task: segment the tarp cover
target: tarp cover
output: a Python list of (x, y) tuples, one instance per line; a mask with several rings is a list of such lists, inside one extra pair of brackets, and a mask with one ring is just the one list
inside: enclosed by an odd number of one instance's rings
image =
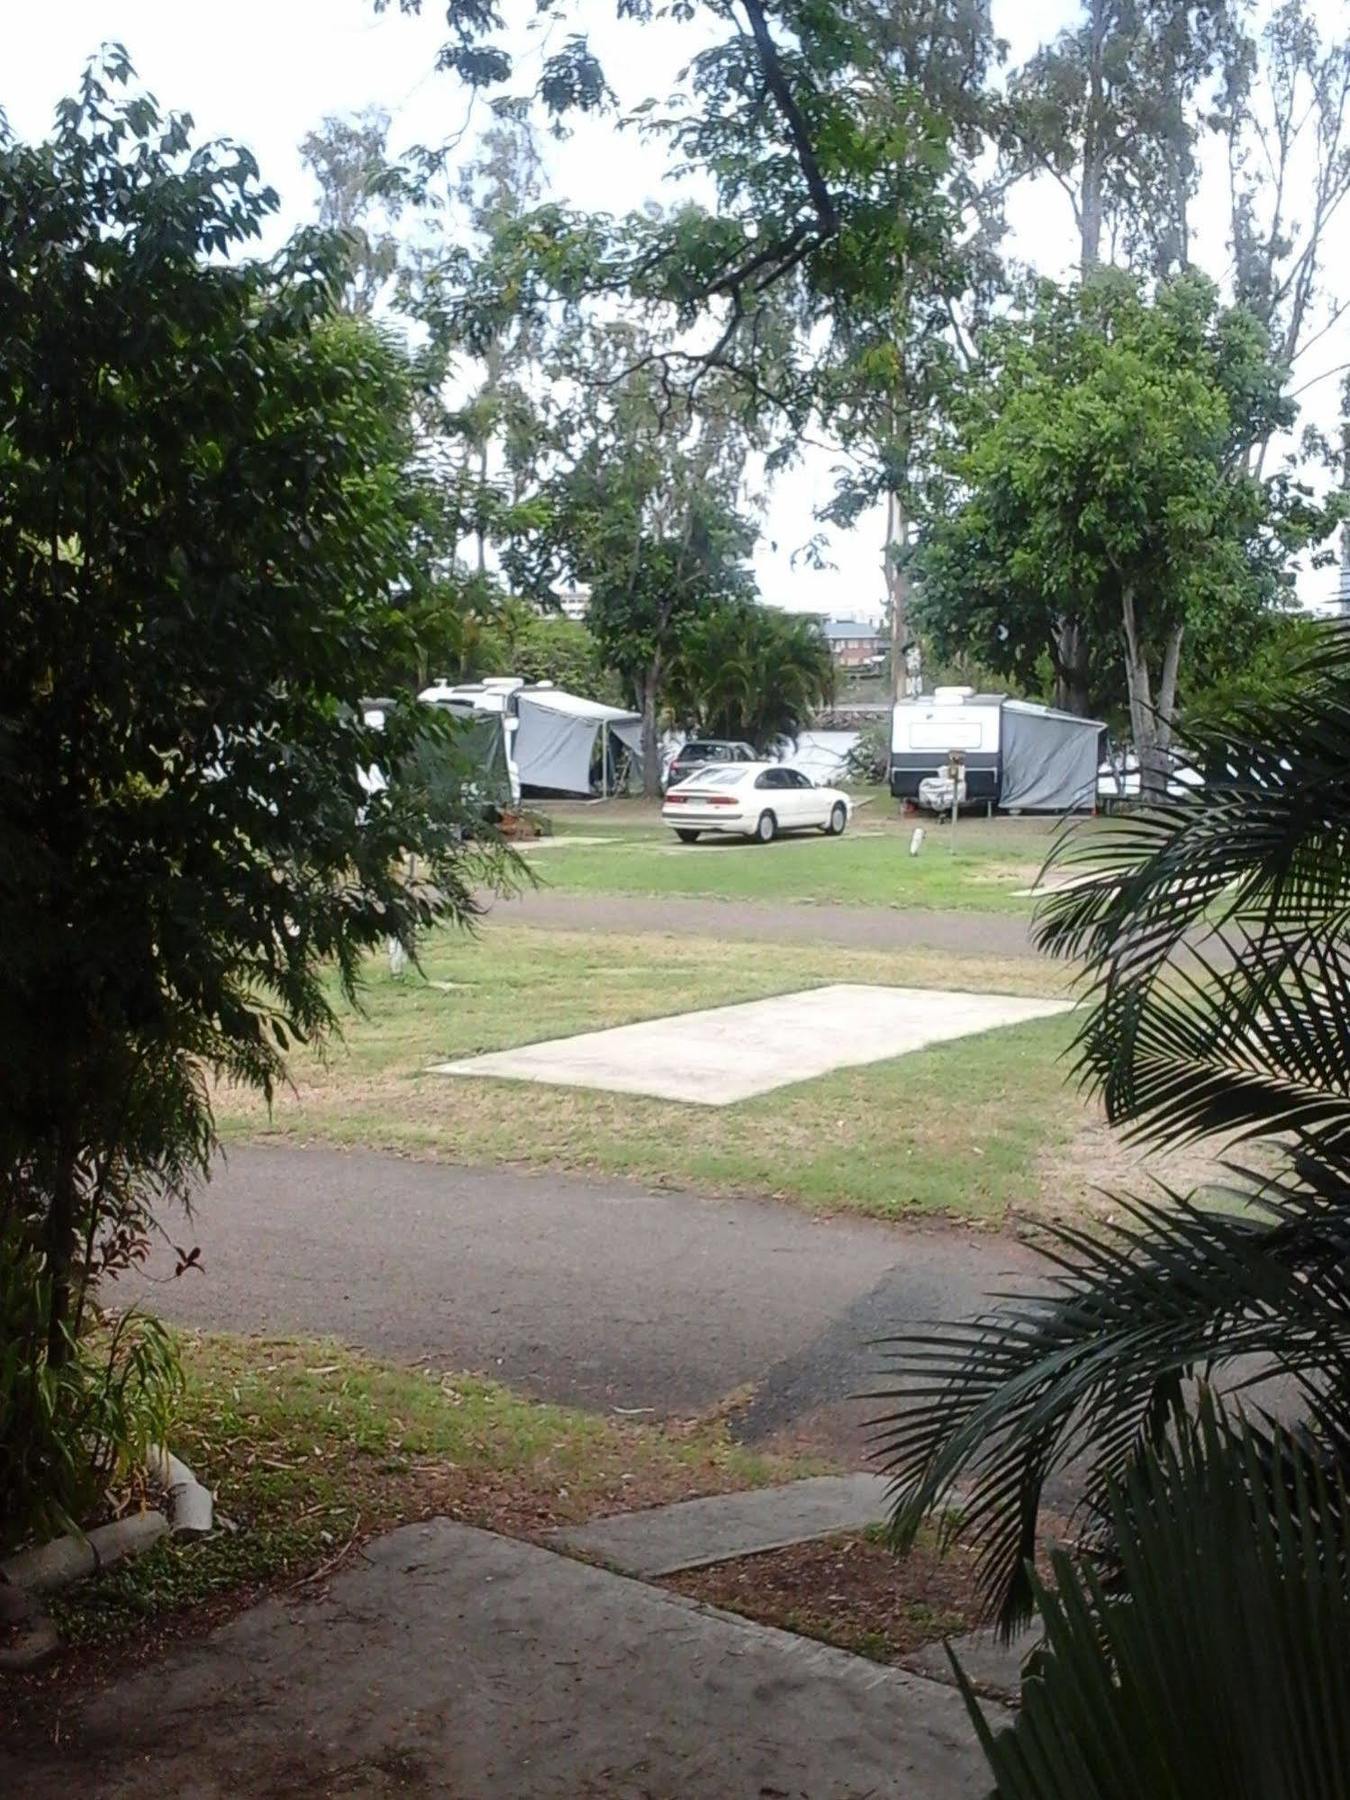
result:
[(1095, 806), (1103, 724), (1025, 702), (1008, 700), (1002, 708), (1001, 725), (1002, 780), (998, 804), (1003, 808), (1031, 811), (1091, 811)]
[(556, 689), (519, 693), (517, 699), (519, 724), (514, 743), (514, 755), (522, 786), (581, 795), (591, 794), (591, 772), (596, 736), (603, 722), (621, 728), (632, 726), (638, 715)]

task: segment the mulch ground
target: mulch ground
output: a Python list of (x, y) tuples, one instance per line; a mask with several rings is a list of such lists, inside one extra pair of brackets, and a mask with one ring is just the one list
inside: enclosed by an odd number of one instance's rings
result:
[(956, 1546), (942, 1554), (923, 1542), (901, 1560), (877, 1539), (864, 1534), (848, 1534), (734, 1560), (668, 1577), (659, 1585), (769, 1625), (796, 1632), (881, 1661), (894, 1662), (927, 1643), (974, 1629), (980, 1621), (972, 1553)]

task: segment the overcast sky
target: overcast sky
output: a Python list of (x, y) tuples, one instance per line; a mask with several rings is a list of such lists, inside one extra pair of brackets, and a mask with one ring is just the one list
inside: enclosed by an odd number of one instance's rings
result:
[[(202, 137), (231, 136), (249, 145), (283, 204), (273, 232), (276, 242), (314, 212), (317, 192), (297, 153), (298, 142), (322, 117), (379, 105), (392, 115), (391, 146), (438, 141), (477, 121), (458, 82), (433, 70), (434, 53), (444, 37), (443, 7), (428, 0), (425, 17), (375, 16), (369, 0), (235, 0), (215, 7), (174, 0), (49, 0), (45, 6), (0, 1), (0, 102), (14, 130), (26, 137), (47, 132), (56, 100), (73, 89), (84, 61), (104, 41), (124, 43), (145, 85), (166, 105), (192, 113)], [(882, 609), (881, 518), (868, 517), (850, 534), (832, 534), (829, 553), (836, 568), (818, 573), (791, 563), (791, 552), (812, 534), (811, 507), (830, 492), (829, 456), (815, 454), (781, 479), (770, 500), (757, 567), (764, 598), (795, 609), (878, 617)], [(604, 122), (589, 122), (547, 156), (555, 195), (579, 206), (621, 211), (661, 195), (662, 156)], [(696, 41), (686, 26), (616, 26), (612, 0), (584, 0), (588, 26), (624, 102), (667, 89)], [(1009, 252), (1052, 276), (1070, 272), (1076, 244), (1067, 200), (1051, 182), (1013, 192)], [(1009, 41), (1014, 64), (1079, 11), (1073, 0), (995, 0), (995, 27)], [(1223, 195), (1218, 167), (1196, 208), (1203, 264), (1215, 272), (1223, 268)], [(1308, 354), (1300, 382), (1350, 359), (1349, 319)], [(1350, 209), (1339, 220), (1325, 281), (1334, 292), (1350, 285)], [(1304, 420), (1334, 426), (1338, 383), (1327, 379), (1304, 395)], [(1309, 573), (1300, 590), (1310, 602), (1330, 595), (1333, 576)], [(1344, 0), (1323, 0), (1324, 19), (1345, 18)], [(525, 56), (537, 55), (539, 38), (530, 37)]]

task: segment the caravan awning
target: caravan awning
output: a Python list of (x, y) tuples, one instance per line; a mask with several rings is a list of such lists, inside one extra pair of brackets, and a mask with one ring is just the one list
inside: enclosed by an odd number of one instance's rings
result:
[(1005, 809), (1059, 812), (1094, 811), (1097, 797), (1097, 775), (1104, 724), (1029, 702), (1010, 699), (1004, 703), (1001, 716), (1002, 776), (999, 803)]
[(517, 690), (516, 701), (519, 724), (514, 743), (514, 755), (522, 785), (582, 795), (591, 793), (591, 772), (596, 737), (602, 725), (610, 725), (631, 749), (641, 715), (554, 688)]

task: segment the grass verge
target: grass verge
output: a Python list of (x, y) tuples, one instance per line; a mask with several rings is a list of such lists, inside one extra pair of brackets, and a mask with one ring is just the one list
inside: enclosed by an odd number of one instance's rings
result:
[(599, 1515), (777, 1482), (822, 1471), (822, 1459), (751, 1452), (735, 1444), (717, 1419), (648, 1425), (533, 1401), (479, 1378), (379, 1362), (325, 1341), (184, 1334), (179, 1338), (188, 1387), (173, 1446), (216, 1494), (219, 1531), (195, 1543), (162, 1541), (148, 1554), (69, 1590), (50, 1605), (69, 1649), (49, 1670), (8, 1683), (0, 1700), (0, 1733), (47, 1731), (64, 1695), (145, 1659), (172, 1637), (210, 1625), (269, 1591), (314, 1585), (343, 1565), (367, 1538), (400, 1524), (439, 1514), (523, 1537)]
[(871, 982), (1027, 993), (1063, 992), (1056, 968), (971, 955), (958, 963), (934, 953), (893, 954), (820, 947), (718, 944), (702, 939), (598, 936), (491, 926), (475, 942), (440, 933), (425, 946), (424, 975), (393, 981), (377, 959), (370, 964), (364, 1015), (350, 1020), (345, 1043), (324, 1061), (299, 1055), (293, 1063), (293, 1091), (279, 1097), (272, 1115), (255, 1096), (230, 1091), (220, 1095), (220, 1117), (228, 1139), (319, 1140), (490, 1164), (504, 1163), (604, 1173), (717, 1192), (771, 1195), (819, 1212), (854, 1211), (889, 1219), (925, 1213), (994, 1222), (1039, 1198), (1039, 1153), (1068, 1139), (1086, 1114), (1066, 1088), (1060, 1056), (1074, 1029), (1067, 1016), (1005, 1028), (861, 1068), (848, 1069), (721, 1110), (607, 1092), (427, 1074), (428, 1064), (541, 1039), (831, 982)]
[(1052, 840), (1053, 830), (1041, 820), (963, 820), (952, 838), (949, 828), (925, 824), (926, 841), (919, 856), (908, 853), (915, 820), (898, 821), (879, 801), (858, 813), (848, 835), (830, 840), (812, 833), (786, 838), (766, 847), (735, 839), (706, 838), (687, 846), (650, 818), (624, 824), (611, 815), (579, 823), (568, 817), (544, 850), (522, 847), (542, 883), (561, 892), (692, 896), (766, 902), (854, 905), (1030, 914), (1033, 902), (1022, 892), (1034, 883)]

